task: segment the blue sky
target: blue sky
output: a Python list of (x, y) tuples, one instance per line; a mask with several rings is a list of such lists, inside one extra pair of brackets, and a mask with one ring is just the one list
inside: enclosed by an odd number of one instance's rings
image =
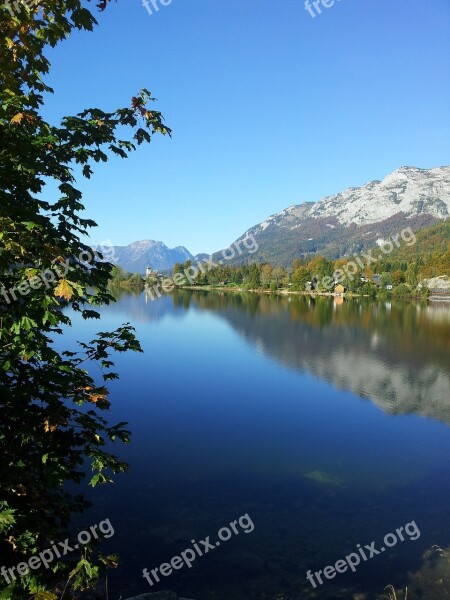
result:
[(129, 160), (116, 159), (97, 168), (94, 178), (81, 184), (88, 215), (101, 225), (92, 235), (93, 243), (108, 239), (118, 246), (142, 239), (162, 240), (169, 246), (185, 245), (192, 253), (215, 251), (227, 246), (251, 226), (289, 205), (310, 201), (384, 176), (404, 164), (424, 168), (450, 164), (450, 5), (449, 0), (341, 0), (312, 19), (301, 0), (174, 0), (150, 16), (139, 0), (117, 0), (98, 16), (99, 26), (93, 33), (79, 32), (51, 52), (52, 69), (48, 80), (57, 93), (48, 100), (47, 113), (52, 120), (93, 106), (108, 109), (129, 105), (131, 96), (145, 86), (154, 93), (167, 124), (173, 129), (173, 138), (155, 138), (150, 146), (143, 145)]

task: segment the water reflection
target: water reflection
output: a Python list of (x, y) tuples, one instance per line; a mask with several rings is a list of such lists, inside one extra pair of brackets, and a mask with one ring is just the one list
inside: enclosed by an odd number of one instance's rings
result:
[[(387, 584), (406, 585), (408, 572), (415, 572), (413, 590), (419, 590), (422, 553), (433, 544), (449, 545), (450, 531), (447, 516), (450, 481), (447, 457), (450, 450), (450, 431), (447, 426), (450, 416), (450, 306), (423, 303), (385, 303), (234, 293), (179, 291), (149, 303), (144, 296), (124, 295), (102, 315), (108, 323), (133, 322), (146, 353), (136, 356), (120, 356), (118, 366), (124, 377), (113, 386), (113, 409), (116, 420), (128, 420), (134, 441), (126, 452), (133, 472), (107, 491), (95, 490), (99, 516), (90, 518), (91, 524), (109, 515), (116, 528), (113, 549), (122, 555), (122, 568), (112, 585), (117, 598), (150, 591), (140, 573), (143, 567), (153, 568), (188, 547), (191, 539), (214, 534), (220, 527), (248, 512), (257, 526), (251, 536), (238, 537), (188, 570), (176, 572), (159, 589), (175, 589), (182, 596), (198, 600), (363, 599), (376, 598)], [(314, 591), (305, 579), (307, 569), (318, 570), (353, 551), (357, 543), (367, 544), (415, 518), (423, 533), (419, 540), (396, 548), (359, 569)], [(442, 600), (442, 586), (424, 599)], [(355, 395), (371, 400), (381, 411), (358, 399)], [(426, 575), (431, 582), (431, 563), (425, 563)], [(410, 600), (422, 598), (419, 591)]]
[(248, 294), (179, 291), (173, 295), (173, 309), (194, 307), (215, 312), (224, 319), (247, 341), (258, 348), (261, 352), (285, 365), (316, 376), (333, 384), (336, 388), (346, 390), (370, 399), (388, 414), (404, 414), (415, 413), (450, 423), (450, 305), (406, 302), (378, 302), (297, 296), (288, 297)]

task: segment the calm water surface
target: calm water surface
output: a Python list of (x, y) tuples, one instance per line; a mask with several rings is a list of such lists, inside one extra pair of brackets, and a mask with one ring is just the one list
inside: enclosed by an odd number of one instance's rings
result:
[[(434, 544), (450, 546), (448, 507), (450, 487), (450, 306), (442, 304), (383, 303), (244, 294), (182, 291), (149, 303), (144, 295), (123, 295), (115, 305), (103, 309), (102, 324), (78, 322), (65, 339), (66, 346), (99, 330), (113, 329), (123, 322), (134, 323), (145, 353), (116, 357), (121, 379), (112, 385), (113, 419), (128, 421), (133, 434), (132, 446), (115, 448), (132, 466), (130, 475), (119, 477), (116, 484), (89, 492), (96, 506), (83, 518), (88, 525), (109, 517), (116, 530), (109, 547), (121, 554), (121, 568), (113, 575), (110, 598), (170, 589), (195, 600), (376, 598), (387, 584), (410, 585), (410, 598), (450, 598), (450, 573), (432, 556), (424, 566), (423, 553)], [(191, 539), (217, 538), (217, 530), (248, 512), (256, 528), (251, 534), (241, 533), (184, 569), (175, 572), (152, 589), (142, 577), (142, 568), (153, 569), (191, 546)], [(314, 590), (305, 578), (306, 570), (318, 571), (374, 540), (380, 548), (384, 535), (414, 520), (421, 532), (419, 540), (407, 540), (360, 565), (355, 573), (344, 573)], [(430, 582), (426, 589), (408, 574), (420, 571)]]

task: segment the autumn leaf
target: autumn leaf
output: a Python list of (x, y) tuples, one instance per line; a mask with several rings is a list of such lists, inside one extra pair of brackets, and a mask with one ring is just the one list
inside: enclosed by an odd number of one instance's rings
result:
[(46, 433), (55, 431), (57, 428), (57, 424), (51, 423), (50, 422), (47, 418), (44, 422), (44, 429)]
[(107, 400), (107, 396), (108, 392), (107, 392), (106, 388), (101, 388), (97, 390), (99, 391), (89, 394), (89, 400), (94, 403), (96, 404), (99, 402), (104, 402)]
[(24, 113), (18, 113), (11, 119), (10, 124), (20, 124), (24, 118), (29, 123), (33, 123), (36, 119), (33, 115), (29, 115)]
[(56, 430), (58, 426), (67, 426), (67, 419), (65, 418), (61, 415), (55, 415), (51, 417), (50, 417), (44, 421), (44, 428), (46, 432), (52, 432)]
[(20, 124), (24, 116), (24, 113), (18, 113), (11, 119), (10, 123), (13, 124)]
[(55, 296), (63, 298), (69, 301), (72, 298), (73, 294), (73, 289), (67, 280), (63, 279), (62, 279), (56, 288), (55, 287), (54, 294)]

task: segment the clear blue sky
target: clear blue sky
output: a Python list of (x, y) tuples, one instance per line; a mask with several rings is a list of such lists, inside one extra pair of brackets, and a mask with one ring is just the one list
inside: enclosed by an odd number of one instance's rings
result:
[(427, 168), (450, 163), (450, 0), (341, 0), (313, 19), (305, 9), (303, 0), (175, 0), (150, 16), (139, 0), (117, 0), (98, 16), (99, 26), (93, 33), (77, 33), (50, 54), (53, 67), (48, 81), (57, 91), (47, 104), (51, 118), (96, 106), (107, 109), (128, 105), (136, 91), (146, 86), (158, 99), (158, 106), (173, 129), (173, 138), (156, 138), (150, 146), (143, 145), (128, 161), (117, 158), (97, 169), (94, 178), (82, 184), (89, 216), (101, 225), (93, 234), (93, 243), (108, 238), (117, 246), (143, 239), (163, 240), (168, 246), (184, 245), (192, 252), (212, 252), (227, 246), (251, 226), (289, 205), (310, 201), (385, 176), (403, 164)]

